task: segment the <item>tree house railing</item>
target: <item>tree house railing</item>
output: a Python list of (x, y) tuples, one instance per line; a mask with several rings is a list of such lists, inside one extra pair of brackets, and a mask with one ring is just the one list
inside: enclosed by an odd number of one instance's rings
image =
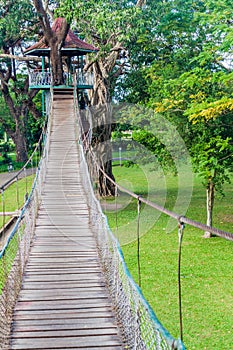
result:
[(73, 75), (75, 82), (76, 86), (92, 86), (93, 88), (94, 81), (94, 77), (92, 73), (88, 72), (79, 72)]
[[(88, 72), (79, 72), (74, 74), (66, 73), (67, 72), (63, 73), (63, 77), (64, 85), (68, 87), (76, 86), (77, 88), (84, 89), (91, 89), (93, 86), (93, 74), (92, 74)], [(43, 72), (39, 71), (41, 72), (30, 72), (29, 75), (29, 84), (30, 88), (38, 88), (42, 89), (45, 88), (49, 88), (53, 85), (51, 72)]]

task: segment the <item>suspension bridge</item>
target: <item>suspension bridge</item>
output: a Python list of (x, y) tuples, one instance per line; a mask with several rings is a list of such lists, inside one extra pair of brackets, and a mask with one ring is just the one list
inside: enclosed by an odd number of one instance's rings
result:
[[(131, 278), (126, 265), (118, 242), (109, 229), (99, 203), (93, 193), (82, 147), (78, 143), (80, 131), (77, 126), (75, 93), (71, 90), (51, 92), (51, 105), (44, 150), (40, 161), (31, 193), (26, 196), (25, 204), (13, 230), (9, 236), (0, 254), (1, 273), (0, 278), (1, 295), (0, 300), (0, 350), (13, 349), (91, 349), (140, 349), (174, 349), (185, 350), (181, 339), (174, 339), (159, 321), (143, 296), (140, 289)], [(143, 201), (147, 204), (177, 219), (179, 223), (185, 222), (195, 226), (195, 222), (186, 218), (182, 218), (135, 195), (139, 202)], [(232, 235), (213, 229), (213, 233), (232, 240)], [(4, 198), (4, 186), (1, 192)]]
[[(94, 198), (90, 199), (91, 193), (90, 189), (85, 192), (83, 182), (88, 181), (84, 160), (77, 144), (77, 122), (74, 107), (73, 91), (61, 91), (53, 94), (46, 144), (33, 187), (33, 191), (27, 199), (16, 226), (2, 250), (1, 257), (1, 349), (115, 349), (132, 348), (143, 349), (150, 348), (157, 349), (183, 348), (182, 342), (173, 339), (170, 335), (156, 319), (143, 297), (127, 276), (127, 268), (123, 274), (119, 266), (124, 266), (123, 258), (119, 253), (118, 244), (113, 238), (109, 245), (109, 233), (98, 203)], [(140, 325), (139, 321), (141, 316), (145, 319)]]
[(10, 349), (28, 349), (93, 348), (102, 347), (119, 349), (122, 343), (106, 289), (99, 261), (93, 232), (89, 220), (88, 206), (85, 199), (85, 194), (81, 184), (80, 175), (80, 162), (75, 135), (75, 122), (72, 95), (54, 95), (53, 112), (48, 161), (41, 202), (36, 223), (35, 232), (28, 262), (24, 275), (22, 287), (15, 307), (10, 344)]

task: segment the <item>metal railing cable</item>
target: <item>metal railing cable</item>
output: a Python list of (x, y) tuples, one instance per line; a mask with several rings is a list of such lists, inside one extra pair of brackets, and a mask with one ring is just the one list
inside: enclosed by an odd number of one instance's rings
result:
[[(117, 239), (113, 234), (108, 224), (107, 218), (103, 213), (100, 203), (96, 198), (93, 188), (90, 174), (86, 160), (85, 153), (90, 151), (90, 140), (82, 129), (82, 125), (77, 102), (76, 100), (75, 106), (78, 119), (80, 152), (80, 169), (83, 185), (87, 198), (90, 211), (91, 223), (96, 236), (98, 251), (105, 275), (106, 281), (115, 311), (117, 319), (122, 331), (124, 341), (128, 349), (147, 350), (145, 349), (162, 350), (170, 350), (174, 349), (185, 350), (185, 347), (181, 340), (173, 338), (160, 322), (152, 309), (144, 297), (140, 288), (134, 281), (128, 269), (119, 243)], [(140, 207), (142, 198), (137, 195), (133, 194), (133, 197), (137, 199)], [(92, 166), (97, 166), (95, 158), (92, 158)], [(118, 189), (122, 190), (124, 188), (113, 182)], [(140, 220), (140, 211), (138, 207), (138, 216)], [(138, 236), (139, 234), (139, 224), (138, 226)], [(125, 190), (129, 193), (132, 192)]]
[(50, 122), (48, 122), (47, 127), (46, 136), (42, 133), (33, 153), (28, 161), (21, 170), (2, 186), (1, 187), (2, 195), (5, 195), (5, 189), (11, 184), (16, 182), (17, 201), (17, 205), (19, 208), (19, 199), (20, 195), (18, 192), (18, 181), (21, 174), (24, 173), (26, 168), (32, 160), (35, 155), (41, 148), (43, 145), (43, 151), (42, 156), (37, 165), (37, 169), (30, 193), (29, 193), (29, 183), (25, 179), (25, 190), (26, 192), (25, 201), (13, 228), (7, 235), (6, 240), (0, 253), (0, 350), (5, 350), (9, 349), (9, 341), (11, 328), (11, 324), (14, 307), (17, 297), (21, 287), (22, 278), (26, 262), (29, 254), (31, 241), (32, 241), (37, 214), (41, 197), (42, 185), (44, 180), (47, 163), (48, 148), (49, 144), (48, 140), (50, 132)]

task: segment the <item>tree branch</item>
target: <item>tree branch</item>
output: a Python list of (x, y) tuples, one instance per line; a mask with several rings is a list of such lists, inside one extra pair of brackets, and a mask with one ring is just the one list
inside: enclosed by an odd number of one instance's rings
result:
[(226, 70), (227, 72), (231, 72), (233, 70), (225, 64), (224, 63), (224, 62), (216, 60), (215, 59), (215, 63)]
[(136, 4), (136, 7), (141, 7), (145, 5), (146, 5), (146, 0), (138, 0)]
[(115, 51), (119, 51), (124, 50), (126, 49), (119, 44), (115, 45), (110, 51), (112, 52)]
[(48, 34), (48, 36), (52, 36), (52, 30), (50, 24), (49, 19), (45, 10), (43, 6), (43, 4), (41, 0), (33, 0), (34, 5), (37, 12), (39, 16), (40, 22), (42, 26), (44, 32), (44, 36), (47, 32)]
[(0, 54), (0, 58), (3, 58), (14, 59), (18, 61), (29, 61), (40, 62), (42, 61), (41, 58), (33, 56), (20, 56), (8, 54)]
[(50, 16), (53, 21), (54, 21), (54, 15), (52, 11), (51, 9), (50, 11), (49, 4), (49, 0), (44, 0), (43, 3), (44, 8), (46, 13)]

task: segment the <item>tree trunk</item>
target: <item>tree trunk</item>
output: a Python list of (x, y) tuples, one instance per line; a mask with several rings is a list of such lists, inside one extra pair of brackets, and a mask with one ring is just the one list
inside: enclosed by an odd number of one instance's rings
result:
[(51, 55), (50, 55), (52, 71), (52, 77), (53, 85), (55, 86), (62, 85), (64, 84), (63, 71), (62, 58), (61, 54), (61, 50), (59, 50), (58, 46), (55, 42), (51, 47)]
[(33, 0), (34, 5), (39, 16), (39, 18), (44, 34), (45, 41), (48, 43), (51, 50), (50, 56), (53, 80), (53, 85), (61, 85), (64, 83), (63, 78), (63, 69), (61, 53), (61, 49), (66, 37), (69, 30), (69, 25), (64, 17), (61, 20), (59, 31), (56, 32), (52, 30), (48, 16), (42, 0)]
[[(115, 194), (115, 186), (108, 178), (104, 178), (102, 173), (100, 171), (99, 176), (99, 193), (101, 197), (114, 196)], [(112, 160), (110, 159), (104, 163), (102, 167), (102, 168), (107, 175), (114, 181), (115, 180), (114, 176), (112, 172)]]
[[(215, 190), (215, 185), (212, 178), (210, 179), (209, 179), (206, 192), (206, 198), (207, 216), (207, 220), (206, 224), (211, 227), (212, 227), (213, 215), (214, 200)], [(212, 236), (211, 232), (207, 231), (206, 231), (204, 235), (205, 238), (209, 238)]]
[(110, 87), (108, 74), (104, 67), (105, 63), (101, 61), (93, 63), (94, 78), (95, 78), (93, 95), (91, 99), (92, 125), (92, 145), (98, 164), (101, 169), (98, 175), (98, 190), (100, 196), (115, 196), (115, 186), (110, 180), (105, 177), (103, 173), (107, 174), (110, 179), (115, 180), (112, 170), (112, 147), (111, 142), (112, 120), (112, 110), (110, 94)]
[(18, 126), (17, 125), (16, 130), (12, 136), (16, 149), (16, 161), (19, 162), (26, 163), (27, 159), (28, 161), (27, 147), (26, 142), (26, 138), (24, 132), (20, 126)]
[[(15, 104), (13, 97), (11, 95), (7, 85), (3, 84), (1, 92), (2, 90), (3, 97), (8, 108), (14, 124), (14, 130), (12, 130), (12, 124), (5, 123), (4, 118), (1, 121), (7, 133), (10, 135), (14, 142), (16, 149), (16, 160), (19, 162), (26, 162), (28, 158), (27, 151), (27, 144), (25, 130), (25, 121), (27, 117), (29, 103), (32, 107), (33, 105), (31, 99), (25, 101), (20, 105)], [(25, 82), (24, 87), (21, 91), (22, 95), (28, 93), (28, 77)], [(33, 95), (30, 97), (32, 98), (35, 96)], [(9, 74), (10, 77), (10, 71)], [(7, 81), (8, 82), (9, 78)]]
[[(102, 197), (113, 196), (115, 195), (115, 186), (112, 182), (111, 180), (115, 181), (112, 171), (112, 150), (111, 143), (110, 139), (103, 142), (95, 144), (94, 148), (93, 149), (99, 166), (100, 166), (101, 170), (98, 171), (98, 189), (99, 195)], [(106, 174), (109, 178), (108, 178), (104, 175)]]

